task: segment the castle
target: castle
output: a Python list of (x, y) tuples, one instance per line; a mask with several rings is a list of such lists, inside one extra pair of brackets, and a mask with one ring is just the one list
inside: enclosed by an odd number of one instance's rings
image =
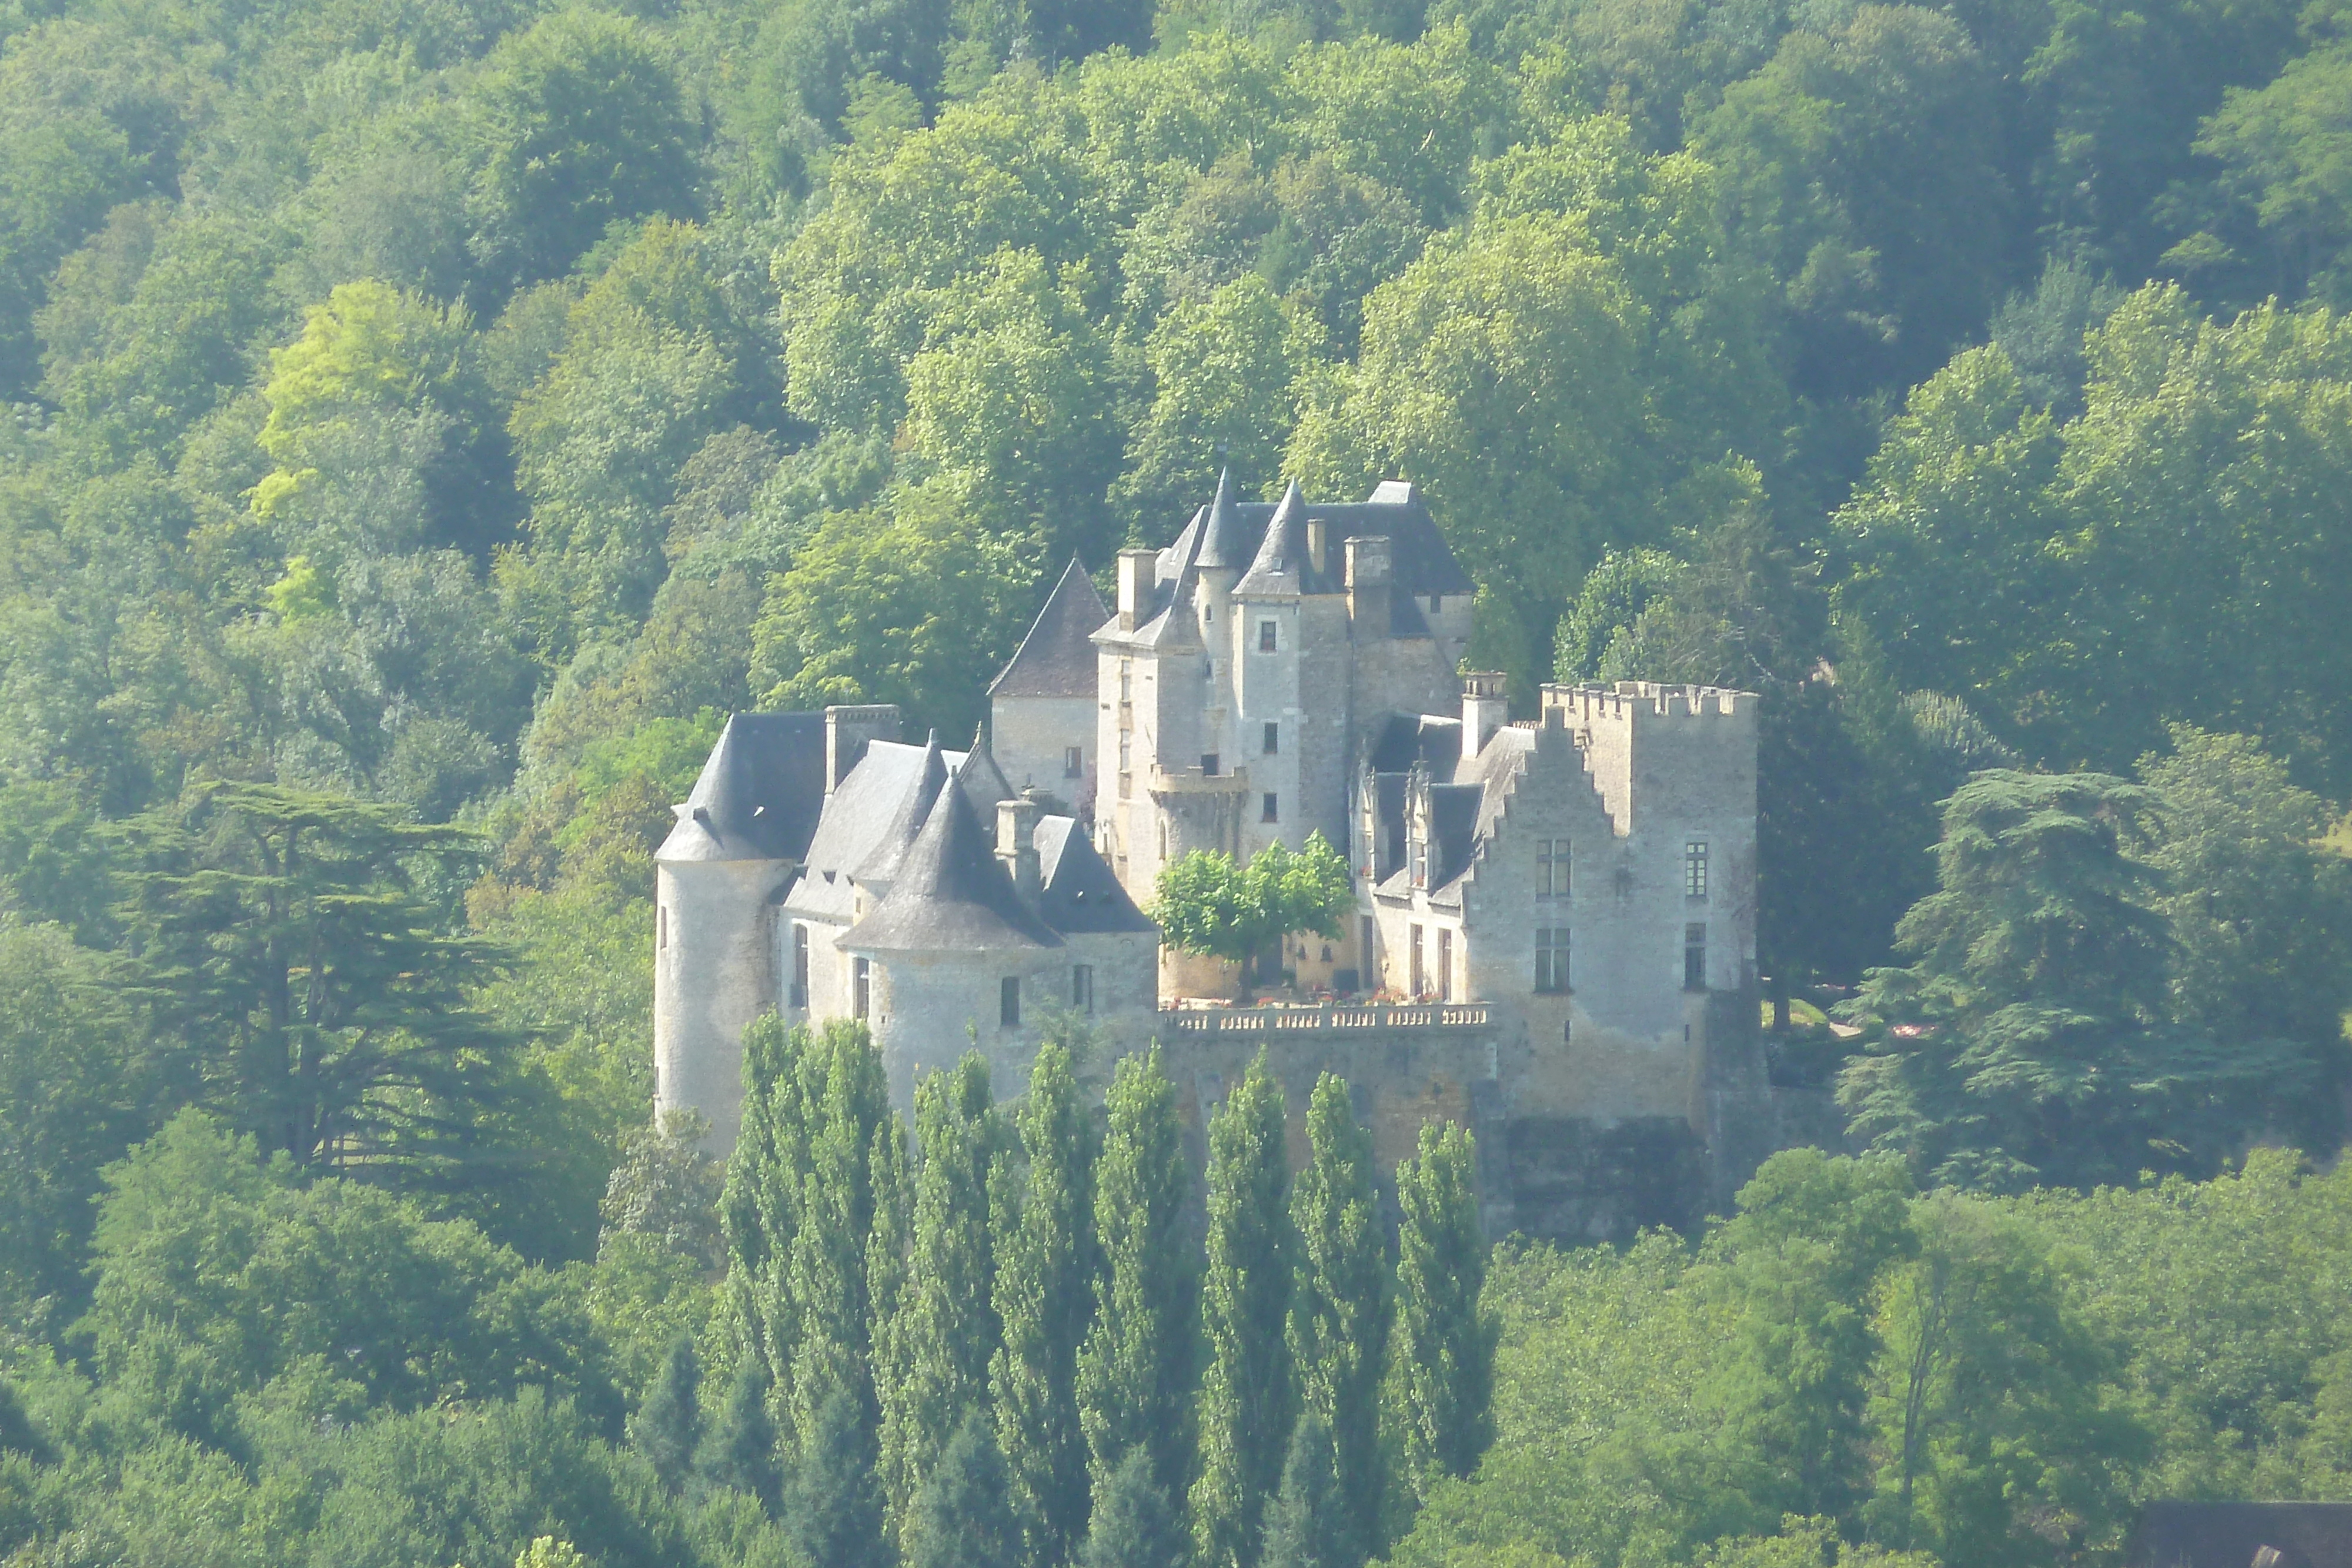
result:
[[(739, 1120), (741, 1029), (765, 1010), (799, 1021), (858, 1017), (871, 1026), (901, 1109), (919, 1078), (977, 1046), (990, 1056), (1002, 1093), (1018, 1093), (1041, 1031), (1077, 1013), (1110, 1058), (1160, 1040), (1196, 1143), (1213, 1105), (1264, 1045), (1299, 1111), (1320, 1071), (1348, 1078), (1384, 1167), (1408, 1152), (1423, 1122), (1447, 1116), (1477, 1129), (1488, 1228), (1582, 1240), (1717, 1209), (1763, 1153), (1790, 1139), (1793, 1112), (1762, 1071), (1755, 963), (1757, 698), (1733, 690), (1651, 685), (1544, 686), (1536, 717), (1512, 723), (1500, 675), (1462, 673), (1476, 591), (1411, 485), (1384, 483), (1362, 504), (1242, 503), (1226, 479), (1169, 547), (1120, 552), (1113, 610), (1074, 561), (991, 690), (991, 725), (962, 752), (902, 737), (895, 707), (733, 716), (657, 854), (656, 1058), (659, 1104), (701, 1109), (725, 1145)], [(1307, 1002), (1235, 1009), (1179, 1003), (1232, 994), (1230, 970), (1162, 946), (1146, 911), (1160, 867), (1193, 849), (1248, 856), (1318, 832), (1346, 852), (1357, 874), (1356, 913), (1337, 939), (1292, 936), (1257, 966)]]

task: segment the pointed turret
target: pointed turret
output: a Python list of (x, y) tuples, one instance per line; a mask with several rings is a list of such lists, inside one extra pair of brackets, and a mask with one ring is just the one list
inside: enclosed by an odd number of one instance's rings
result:
[(1293, 595), (1318, 591), (1310, 558), (1309, 521), (1301, 488), (1294, 478), (1266, 526), (1261, 544), (1249, 569), (1232, 591), (1236, 597)]
[(1249, 552), (1244, 526), (1240, 518), (1229, 465), (1222, 470), (1215, 496), (1209, 507), (1194, 564), (1202, 570), (1225, 569), (1239, 571), (1248, 563)]
[(1091, 637), (1111, 618), (1079, 559), (1074, 556), (1014, 654), (988, 689), (991, 699), (1045, 697), (1093, 698), (1097, 694), (1098, 659)]
[(920, 770), (915, 786), (901, 800), (876, 843), (873, 851), (856, 870), (856, 880), (887, 888), (895, 883), (909, 850), (930, 815), (950, 775), (935, 728), (929, 732)]
[(1059, 946), (1061, 941), (1020, 895), (996, 853), (993, 841), (960, 789), (942, 789), (933, 810), (906, 857), (897, 881), (877, 908), (845, 935), (841, 946), (853, 952), (911, 951), (974, 954), (986, 950)]

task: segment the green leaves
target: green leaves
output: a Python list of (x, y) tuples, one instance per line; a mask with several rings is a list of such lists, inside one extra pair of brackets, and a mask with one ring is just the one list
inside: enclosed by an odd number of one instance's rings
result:
[(1153, 914), (1169, 943), (1185, 950), (1246, 964), (1278, 937), (1301, 931), (1336, 939), (1352, 903), (1353, 879), (1346, 863), (1318, 832), (1310, 833), (1305, 850), (1294, 853), (1277, 841), (1256, 852), (1246, 866), (1238, 868), (1222, 852), (1194, 851), (1171, 861), (1160, 873)]

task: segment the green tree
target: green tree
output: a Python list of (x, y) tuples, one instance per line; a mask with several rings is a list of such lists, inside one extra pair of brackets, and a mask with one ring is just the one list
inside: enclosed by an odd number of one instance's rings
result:
[(559, 275), (614, 221), (680, 209), (693, 191), (693, 127), (672, 64), (656, 40), (625, 15), (575, 9), (555, 13), (501, 40), (467, 94), (479, 161), (472, 201), (476, 229), (471, 243), (485, 275), (508, 287)]
[(696, 1396), (699, 1372), (691, 1336), (682, 1334), (674, 1341), (657, 1379), (631, 1419), (630, 1435), (634, 1446), (642, 1453), (664, 1484), (675, 1492), (688, 1475), (700, 1435), (701, 1423)]
[(849, 1391), (835, 1389), (803, 1432), (799, 1460), (788, 1490), (783, 1515), (791, 1540), (803, 1563), (839, 1564), (843, 1568), (886, 1568), (897, 1559), (884, 1538), (882, 1495), (877, 1480), (871, 1430)]
[(894, 1516), (911, 1523), (912, 1502), (966, 1415), (987, 1406), (990, 1364), (1002, 1338), (992, 1295), (996, 1262), (991, 1242), (989, 1175), (1002, 1136), (985, 1059), (973, 1051), (956, 1068), (931, 1073), (917, 1088), (916, 1141), (922, 1161), (915, 1181), (910, 1282), (904, 1310), (908, 1363), (898, 1405), (882, 1415), (882, 1469)]
[(1097, 1490), (1084, 1546), (1074, 1560), (1082, 1568), (1179, 1568), (1185, 1559), (1185, 1537), (1181, 1521), (1171, 1504), (1167, 1492), (1153, 1480), (1150, 1453), (1139, 1446), (1132, 1448)]
[(1268, 1501), (1262, 1563), (1265, 1568), (1327, 1568), (1353, 1560), (1355, 1529), (1350, 1502), (1336, 1469), (1336, 1444), (1319, 1415), (1310, 1410), (1301, 1415), (1291, 1434), (1278, 1491)]
[(1245, 995), (1253, 964), (1284, 936), (1300, 931), (1336, 940), (1352, 904), (1353, 878), (1346, 862), (1318, 831), (1310, 833), (1304, 850), (1294, 852), (1276, 841), (1257, 852), (1245, 866), (1238, 867), (1222, 852), (1194, 850), (1167, 863), (1159, 874), (1152, 913), (1167, 940), (1182, 949), (1238, 963)]
[(884, 1468), (885, 1540), (899, 1540), (905, 1521), (903, 1511), (909, 1498), (899, 1471), (892, 1468), (903, 1459), (897, 1443), (908, 1396), (915, 1359), (912, 1267), (913, 1192), (906, 1123), (894, 1110), (877, 1130), (869, 1163), (875, 1212), (866, 1257), (866, 1296), (869, 1312), (870, 1367), (876, 1408), (877, 1452)]
[(907, 1568), (1013, 1568), (1023, 1561), (1022, 1532), (1008, 1496), (1011, 1477), (985, 1407), (974, 1406), (965, 1415), (917, 1494), (908, 1523)]
[(129, 822), (124, 913), (160, 1021), (180, 1045), (205, 1102), (299, 1162), (430, 1184), (446, 1182), (479, 1153), (484, 1118), (512, 1089), (512, 1043), (469, 1000), (497, 956), (479, 938), (447, 934), (446, 916), (425, 900), (414, 867), (461, 873), (478, 851), (469, 832), (415, 825), (398, 809), (262, 784), (199, 785), (182, 800)]
[(2108, 1349), (2067, 1299), (2065, 1275), (2033, 1227), (2014, 1217), (1946, 1193), (1922, 1199), (1913, 1211), (1919, 1254), (1895, 1270), (1879, 1301), (1876, 1331), (1885, 1348), (1869, 1413), (1882, 1463), (1866, 1515), (1874, 1540), (1928, 1552), (1941, 1562), (2058, 1562), (2068, 1543), (2111, 1538), (2125, 1511), (2117, 1469), (2146, 1455), (2146, 1435), (2109, 1386)]
[(1717, 1445), (1729, 1483), (1758, 1523), (1768, 1525), (1784, 1513), (1818, 1513), (1852, 1519), (1868, 1490), (1864, 1418), (1871, 1373), (1881, 1343), (1869, 1312), (1873, 1285), (1887, 1264), (1915, 1249), (1905, 1207), (1910, 1182), (1898, 1161), (1832, 1158), (1812, 1149), (1774, 1155), (1738, 1194), (1738, 1213), (1717, 1239), (1727, 1266), (1723, 1281), (1738, 1312), (1727, 1354), (1717, 1367), (1712, 1398), (1723, 1419)]
[(831, 514), (786, 573), (772, 578), (753, 635), (751, 682), (769, 707), (797, 708), (853, 702), (898, 702), (914, 724), (955, 736), (969, 734), (986, 715), (985, 683), (1009, 654), (1036, 581), (1035, 558), (1018, 541), (990, 533), (971, 519), (956, 498), (937, 486), (893, 492), (882, 508)]
[(868, 1360), (871, 1321), (866, 1292), (875, 1202), (869, 1159), (887, 1122), (887, 1086), (879, 1053), (862, 1020), (828, 1019), (803, 1060), (806, 1064), (810, 1162), (789, 1260), (788, 1289), (799, 1322), (791, 1364), (788, 1409), (797, 1435), (837, 1393), (848, 1398), (871, 1434), (877, 1417)]
[(1907, 1158), (1937, 1183), (2001, 1188), (2040, 1181), (2081, 1184), (2220, 1158), (2261, 1117), (2265, 1097), (2315, 1080), (2309, 1054), (2276, 1041), (2240, 1040), (2227, 1048), (2165, 1020), (2168, 935), (2147, 869), (2127, 857), (2125, 845), (2157, 802), (2148, 790), (2104, 775), (2037, 776), (1997, 769), (1979, 773), (1947, 803), (1937, 891), (1904, 915), (1897, 940), (1916, 961), (1908, 968), (1874, 970), (1850, 1009), (1873, 1030), (1870, 1051), (1847, 1064), (1839, 1091), (1855, 1132)]
[(1475, 1145), (1469, 1132), (1452, 1123), (1421, 1128), (1416, 1156), (1400, 1164), (1395, 1181), (1401, 1217), (1398, 1247), (1392, 1418), (1401, 1431), (1404, 1479), (1423, 1503), (1442, 1479), (1468, 1477), (1493, 1435), (1491, 1408), (1497, 1322), (1483, 1299), (1487, 1251), (1478, 1215)]
[(814, 1164), (810, 1124), (810, 1087), (804, 1064), (815, 1051), (806, 1028), (789, 1028), (774, 1014), (765, 1014), (746, 1028), (743, 1039), (743, 1111), (719, 1207), (727, 1256), (726, 1291), (733, 1312), (748, 1335), (747, 1355), (767, 1385), (788, 1381), (803, 1333), (791, 1287), (790, 1269)]
[(772, 1514), (782, 1506), (783, 1482), (776, 1430), (768, 1412), (770, 1381), (758, 1356), (748, 1353), (740, 1356), (725, 1400), (708, 1425), (695, 1457), (696, 1476), (707, 1486), (727, 1489), (758, 1499)]
[(1138, 1451), (1146, 1456), (1146, 1476), (1163, 1501), (1182, 1495), (1191, 1464), (1199, 1280), (1184, 1215), (1193, 1182), (1183, 1151), (1174, 1092), (1157, 1046), (1119, 1059), (1108, 1095), (1108, 1129), (1096, 1180), (1095, 1227), (1104, 1260), (1095, 1281), (1096, 1307), (1077, 1365), (1077, 1396), (1097, 1498)]
[[(2341, 1019), (2348, 1001), (2345, 945), (2352, 936), (2352, 867), (2321, 842), (2329, 813), (2316, 797), (2291, 783), (2285, 764), (2244, 737), (2213, 735), (2187, 726), (2175, 726), (2171, 756), (2143, 758), (2140, 773), (2158, 800), (2140, 854), (2159, 879), (2154, 904), (2170, 932), (2167, 1012), (2172, 1022), (2225, 1042), (2238, 1039), (2278, 1040), (2304, 1057), (2323, 1081), (2336, 1081), (2344, 1071)], [(2332, 1145), (2337, 1130), (2324, 1113), (2301, 1121), (2307, 1147)]]
[(992, 1173), (991, 1213), (996, 1264), (993, 1301), (1003, 1337), (990, 1365), (995, 1427), (1004, 1455), (1023, 1563), (1039, 1568), (1063, 1563), (1083, 1535), (1088, 1505), (1087, 1451), (1077, 1404), (1076, 1360), (1090, 1326), (1097, 1271), (1092, 1134), (1065, 1046), (1050, 1040), (1039, 1049), (1032, 1066), (1028, 1090), (1013, 1118), (1026, 1166), (1017, 1180), (1013, 1161), (1002, 1159)]
[(137, 1012), (121, 996), (121, 974), (105, 956), (76, 946), (60, 926), (0, 923), (0, 1301), (17, 1322), (62, 1321), (85, 1289), (81, 1276), (102, 1169), (146, 1129), (152, 1096), (160, 1086)]
[(1311, 1156), (1292, 1185), (1290, 1211), (1297, 1254), (1286, 1334), (1304, 1428), (1311, 1422), (1320, 1429), (1316, 1441), (1329, 1447), (1332, 1486), (1328, 1513), (1318, 1513), (1313, 1539), (1318, 1562), (1352, 1568), (1373, 1554), (1384, 1487), (1380, 1444), (1380, 1388), (1389, 1345), (1389, 1269), (1370, 1134), (1357, 1120), (1346, 1082), (1328, 1072), (1319, 1075), (1307, 1115)]
[(1285, 1096), (1263, 1050), (1212, 1120), (1209, 1132), (1208, 1262), (1202, 1305), (1208, 1361), (1199, 1397), (1200, 1457), (1191, 1498), (1195, 1562), (1215, 1568), (1251, 1568), (1258, 1560), (1266, 1503), (1278, 1489), (1296, 1402), (1286, 1336), (1295, 1250), (1286, 1203)]

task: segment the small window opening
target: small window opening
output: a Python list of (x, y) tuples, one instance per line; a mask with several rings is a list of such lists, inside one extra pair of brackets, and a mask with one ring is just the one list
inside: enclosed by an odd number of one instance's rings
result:
[(1259, 624), (1258, 652), (1271, 653), (1278, 651), (1278, 622), (1274, 620), (1262, 620)]
[(1201, 769), (1205, 776), (1217, 776), (1220, 770), (1220, 754), (1213, 753), (1202, 754), (1201, 760)]
[(1441, 928), (1437, 935), (1436, 988), (1440, 1001), (1453, 1000), (1453, 934), (1450, 929)]
[(1705, 840), (1686, 840), (1685, 860), (1685, 894), (1693, 899), (1705, 899), (1708, 893), (1708, 845)]
[(1271, 791), (1263, 794), (1261, 822), (1272, 823), (1278, 821), (1277, 793)]
[(1263, 725), (1262, 755), (1272, 756), (1279, 754), (1279, 725), (1276, 722), (1267, 722)]
[(1706, 989), (1706, 928), (1704, 923), (1692, 923), (1685, 925), (1684, 956), (1685, 967), (1684, 988), (1696, 991)]
[(852, 1016), (860, 1020), (869, 1019), (871, 996), (871, 967), (869, 959), (862, 957), (853, 959), (852, 973)]
[(1084, 766), (1084, 755), (1082, 747), (1066, 747), (1065, 755), (1065, 779), (1077, 779), (1083, 777)]
[(1019, 977), (1004, 977), (1001, 982), (1000, 992), (1000, 1022), (1002, 1027), (1009, 1028), (1017, 1027), (1021, 1020), (1021, 991)]
[(1073, 966), (1071, 1002), (1075, 1009), (1089, 1015), (1094, 1011), (1094, 974), (1092, 965)]
[(1536, 930), (1535, 989), (1538, 994), (1565, 994), (1570, 988), (1570, 933), (1567, 927), (1540, 927)]
[(807, 1009), (809, 1002), (810, 955), (808, 930), (805, 925), (796, 924), (793, 926), (793, 943), (791, 1006), (795, 1009)]
[(1570, 841), (1563, 839), (1543, 839), (1538, 841), (1538, 896), (1547, 898), (1568, 897), (1570, 891)]

